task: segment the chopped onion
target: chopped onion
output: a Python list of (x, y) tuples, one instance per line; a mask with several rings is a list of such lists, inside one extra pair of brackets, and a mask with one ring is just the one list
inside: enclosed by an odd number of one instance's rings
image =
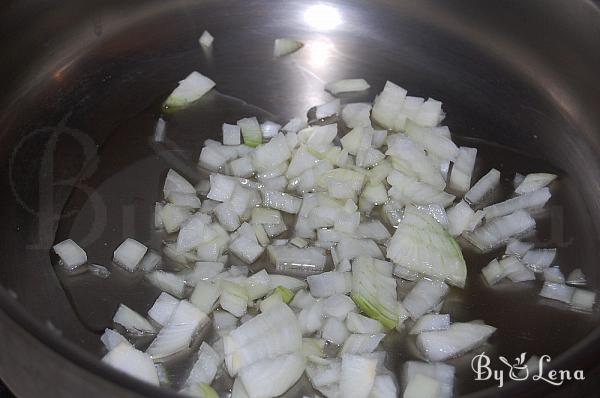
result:
[(548, 282), (544, 282), (542, 289), (539, 294), (542, 297), (559, 301), (566, 303), (570, 303), (575, 291), (575, 288), (562, 284), (558, 283)]
[(160, 211), (160, 215), (164, 227), (167, 233), (171, 233), (175, 232), (179, 230), (181, 225), (190, 217), (191, 213), (189, 208), (178, 206), (169, 203), (164, 205)]
[(424, 214), (412, 206), (407, 206), (404, 212), (404, 217), (398, 226), (391, 240), (387, 250), (387, 256), (395, 263), (417, 272), (436, 278), (443, 279), (456, 286), (463, 287), (466, 279), (466, 266), (460, 248), (454, 239), (444, 230), (442, 226), (429, 216)]
[(489, 206), (483, 209), (488, 220), (493, 218), (507, 215), (521, 209), (528, 210), (538, 209), (544, 206), (551, 196), (548, 188), (541, 188), (541, 189), (512, 198), (500, 203)]
[(148, 312), (148, 316), (157, 323), (162, 326), (166, 324), (177, 306), (179, 304), (179, 300), (165, 292), (162, 292), (158, 297)]
[(448, 221), (449, 222), (448, 231), (452, 236), (457, 236), (463, 233), (468, 227), (475, 213), (467, 203), (466, 201), (462, 200), (447, 211)]
[(512, 256), (508, 256), (500, 260), (499, 264), (503, 269), (506, 276), (513, 282), (521, 282), (528, 281), (536, 279), (534, 273), (523, 264), (517, 257)]
[(302, 199), (296, 197), (282, 192), (264, 190), (260, 193), (262, 193), (263, 200), (263, 204), (268, 207), (286, 212), (287, 213), (295, 214), (299, 212), (302, 203)]
[(178, 86), (169, 96), (163, 105), (167, 108), (179, 108), (184, 107), (194, 102), (203, 96), (215, 86), (215, 82), (196, 71), (194, 71), (183, 80), (179, 82)]
[(326, 386), (339, 382), (341, 375), (341, 360), (337, 359), (326, 359), (323, 363), (315, 364), (309, 363), (306, 369), (307, 375), (313, 387), (318, 388)]
[[(443, 161), (454, 161), (459, 154), (459, 148), (454, 144), (450, 138), (441, 134), (432, 128), (422, 127), (410, 122), (406, 122), (406, 134), (413, 140), (423, 146), (428, 153), (435, 156)], [(466, 179), (466, 175), (471, 160), (470, 156), (473, 154), (468, 151), (463, 151), (465, 158), (464, 170), (461, 171), (464, 175), (463, 179)]]
[(394, 398), (398, 397), (398, 393), (396, 384), (394, 380), (394, 377), (388, 374), (380, 374), (375, 377), (374, 384), (372, 389), (369, 395), (369, 398)]
[(110, 329), (106, 328), (104, 332), (100, 339), (108, 351), (112, 350), (114, 348), (118, 345), (122, 343), (130, 344), (128, 340), (115, 330)]
[[(340, 110), (340, 99), (335, 99), (324, 104), (323, 104), (316, 107), (315, 115), (317, 119), (323, 119), (330, 116), (337, 114)], [(310, 139), (309, 142), (310, 145)]]
[(206, 48), (208, 48), (212, 46), (214, 39), (214, 38), (209, 32), (205, 30), (200, 37), (199, 40), (200, 45)]
[(374, 319), (369, 318), (354, 312), (348, 312), (346, 320), (346, 325), (349, 331), (353, 333), (364, 334), (375, 334), (383, 332), (384, 330), (381, 323)]
[(212, 313), (216, 303), (220, 296), (220, 290), (214, 283), (206, 281), (198, 281), (190, 298), (190, 302), (199, 309), (206, 314)]
[(240, 126), (223, 123), (222, 127), (223, 145), (240, 145), (241, 141), (240, 137), (241, 131)]
[(222, 281), (220, 286), (221, 288), (221, 294), (219, 299), (219, 303), (221, 307), (235, 316), (240, 317), (246, 313), (248, 301), (248, 294), (245, 286), (229, 281)]
[(85, 251), (71, 239), (67, 239), (53, 246), (53, 249), (58, 256), (59, 256), (62, 263), (68, 271), (72, 271), (79, 267), (87, 262), (87, 255)]
[(387, 180), (392, 187), (389, 191), (389, 196), (404, 204), (414, 204), (418, 205), (437, 204), (446, 207), (454, 201), (455, 196), (448, 193), (427, 183), (421, 182), (414, 178), (403, 174), (395, 170), (388, 175)]
[(365, 103), (352, 103), (344, 106), (342, 110), (342, 119), (348, 128), (354, 128), (360, 126), (371, 126), (370, 114), (371, 112), (371, 104)]
[(546, 186), (552, 182), (557, 176), (553, 174), (543, 173), (533, 173), (527, 175), (520, 184), (516, 187), (515, 192), (520, 195), (536, 191)]
[(358, 355), (346, 354), (342, 356), (342, 361), (340, 381), (340, 389), (342, 397), (362, 398), (367, 398), (373, 386), (376, 374), (376, 368), (377, 362), (373, 359), (368, 359)]
[(407, 268), (399, 265), (395, 265), (393, 272), (393, 275), (405, 280), (414, 281), (418, 279), (419, 279), (419, 273), (418, 273)]
[(224, 263), (220, 262), (208, 262), (200, 261), (195, 263), (194, 268), (190, 270), (183, 271), (180, 275), (187, 285), (196, 286), (199, 281), (204, 281), (213, 278), (224, 270)]
[(485, 175), (473, 185), (465, 195), (465, 200), (469, 203), (473, 205), (480, 204), (493, 192), (498, 188), (500, 181), (501, 175), (499, 171), (493, 168)]
[(339, 261), (343, 261), (345, 259), (352, 260), (360, 256), (364, 256), (382, 259), (383, 257), (381, 250), (373, 240), (367, 239), (342, 238), (335, 249), (338, 256)]
[(280, 245), (276, 246), (270, 245), (268, 249), (269, 258), (274, 265), (277, 271), (288, 274), (303, 276), (323, 272), (326, 260), (325, 254), (323, 250), (315, 247), (300, 248), (289, 245)]
[(556, 257), (556, 249), (552, 248), (553, 249), (537, 249), (529, 250), (523, 257), (523, 262), (529, 266), (533, 271), (538, 272), (542, 272), (542, 270), (549, 267), (554, 261)]
[(574, 308), (586, 311), (592, 311), (596, 298), (596, 293), (594, 292), (578, 288), (575, 288), (574, 292), (571, 298), (570, 305)]
[(139, 314), (133, 310), (123, 304), (120, 304), (116, 313), (113, 318), (113, 322), (122, 326), (130, 333), (137, 334), (135, 335), (151, 334), (156, 332), (155, 328), (143, 317)]
[(587, 284), (587, 280), (585, 275), (584, 274), (581, 269), (577, 268), (570, 272), (567, 278), (566, 283), (573, 285), (585, 285)]
[(565, 278), (563, 274), (560, 270), (559, 267), (550, 267), (543, 270), (543, 275), (544, 281), (557, 283), (564, 284), (565, 282)]
[(159, 271), (154, 271), (146, 275), (147, 279), (155, 286), (163, 291), (171, 294), (179, 298), (183, 298), (185, 291), (185, 281), (177, 275), (171, 273), (158, 270)]
[(313, 304), (306, 308), (302, 309), (298, 315), (298, 321), (303, 335), (310, 335), (322, 328), (323, 322), (323, 301), (315, 301)]
[(439, 381), (433, 378), (426, 376), (422, 374), (418, 373), (414, 377), (410, 379), (404, 392), (403, 398), (438, 398), (440, 392), (441, 386)]
[(136, 349), (128, 343), (123, 342), (119, 344), (107, 353), (102, 359), (102, 361), (115, 368), (133, 377), (158, 386), (159, 384), (159, 380), (157, 372), (152, 359), (146, 354)]
[(352, 299), (346, 295), (342, 294), (338, 294), (329, 297), (323, 300), (323, 312), (325, 316), (329, 317), (333, 317), (341, 321), (345, 320), (347, 316), (350, 312), (356, 312), (357, 309)]
[(378, 346), (381, 341), (385, 336), (384, 332), (377, 334), (353, 334), (349, 335), (344, 344), (341, 351), (341, 354), (361, 354), (370, 353), (374, 351)]
[(276, 38), (274, 44), (274, 48), (273, 53), (274, 57), (280, 57), (294, 52), (298, 50), (303, 46), (302, 42), (289, 38)]
[(419, 318), (410, 331), (409, 334), (419, 334), (423, 332), (435, 331), (440, 330), (447, 330), (450, 326), (450, 314), (427, 314)]
[(350, 292), (352, 285), (352, 275), (348, 273), (332, 271), (314, 275), (308, 275), (307, 280), (311, 294), (315, 297), (327, 297), (339, 294), (345, 294)]
[(210, 345), (205, 342), (203, 342), (200, 347), (198, 352), (197, 359), (192, 368), (189, 375), (186, 380), (185, 385), (189, 386), (198, 383), (211, 384), (217, 373), (218, 368), (223, 360), (220, 356)]
[(146, 351), (154, 360), (162, 359), (176, 353), (189, 347), (193, 336), (200, 326), (208, 321), (207, 315), (186, 301), (182, 300), (178, 304), (168, 322), (161, 330)]
[(153, 250), (149, 249), (144, 256), (141, 261), (140, 266), (144, 272), (152, 272), (161, 265), (162, 259), (160, 255)]
[(350, 92), (363, 91), (369, 88), (370, 86), (366, 80), (362, 79), (344, 79), (329, 83), (325, 86), (325, 90), (329, 92), (334, 95), (337, 95), (343, 93)]
[(344, 323), (338, 319), (334, 318), (328, 318), (323, 326), (321, 334), (322, 338), (334, 344), (339, 345), (343, 345), (346, 338), (350, 335)]
[(486, 252), (502, 245), (511, 238), (519, 236), (533, 229), (536, 224), (534, 219), (524, 210), (518, 210), (508, 215), (495, 218), (473, 231), (464, 235), (466, 239), (481, 251)]
[(416, 320), (426, 313), (430, 311), (442, 301), (449, 291), (449, 287), (442, 281), (423, 278), (424, 279), (419, 280), (404, 299), (402, 303), (410, 315), (412, 319)]
[(471, 185), (471, 178), (475, 163), (477, 152), (477, 148), (460, 147), (450, 175), (449, 188), (451, 190), (460, 193), (466, 193), (469, 189)]
[(213, 327), (217, 334), (222, 337), (229, 334), (233, 330), (237, 327), (238, 320), (235, 316), (228, 312), (219, 310), (213, 313)]
[(404, 102), (407, 94), (407, 91), (401, 87), (389, 81), (387, 81), (382, 92), (375, 98), (373, 106), (372, 115), (373, 118), (380, 126), (397, 131), (403, 129), (406, 119), (406, 118), (398, 120)]
[(506, 255), (514, 255), (521, 258), (530, 250), (534, 247), (534, 244), (530, 242), (523, 242), (516, 239), (512, 239), (508, 241), (505, 252)]
[(418, 335), (416, 343), (421, 352), (431, 361), (443, 361), (458, 356), (483, 344), (494, 332), (496, 328), (485, 324), (467, 323), (453, 323), (447, 330), (439, 331), (424, 332)]
[(403, 371), (402, 381), (403, 379), (404, 389), (410, 381), (420, 374), (437, 380), (440, 384), (440, 388), (437, 397), (442, 398), (450, 398), (453, 396), (455, 372), (454, 366), (449, 365), (442, 363), (428, 363), (413, 361), (408, 361), (404, 364)]
[(240, 378), (250, 398), (268, 398), (280, 396), (296, 383), (303, 373), (305, 368), (305, 357), (300, 353), (289, 353), (275, 358), (262, 360), (254, 363), (244, 368), (240, 372)]

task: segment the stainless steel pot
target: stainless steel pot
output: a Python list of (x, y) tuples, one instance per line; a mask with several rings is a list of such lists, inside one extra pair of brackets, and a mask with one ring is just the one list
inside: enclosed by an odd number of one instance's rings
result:
[[(73, 234), (89, 243), (88, 253), (106, 262), (121, 237), (132, 233), (157, 243), (146, 223), (158, 192), (160, 172), (174, 162), (184, 165), (197, 156), (202, 139), (217, 135), (220, 122), (251, 112), (285, 120), (324, 100), (323, 82), (343, 77), (366, 77), (374, 90), (356, 100), (371, 99), (387, 79), (401, 83), (411, 94), (442, 99), (450, 127), (458, 141), (482, 144), (484, 156), (501, 165), (506, 173), (551, 168), (561, 174), (560, 190), (552, 205), (552, 223), (541, 227), (543, 243), (560, 247), (560, 263), (568, 269), (582, 267), (594, 288), (599, 288), (600, 176), (600, 9), (597, 2), (580, 0), (479, 1), (475, 0), (371, 1), (160, 1), (37, 1), (6, 1), (0, 8), (0, 47), (3, 51), (0, 127), (2, 251), (0, 275), (0, 376), (19, 397), (175, 397), (172, 392), (154, 389), (111, 370), (97, 360), (101, 352), (98, 337), (118, 302), (126, 299), (143, 311), (155, 292), (133, 286), (141, 282), (116, 275), (112, 285), (104, 285), (98, 279), (66, 279), (51, 266), (49, 249), (56, 237)], [(501, 327), (495, 341), (496, 353), (542, 352), (552, 354), (556, 368), (581, 368), (592, 373), (600, 354), (599, 315), (577, 314), (539, 304), (531, 290), (492, 294), (472, 277), (465, 291), (450, 301), (458, 317), (482, 318)], [(158, 105), (178, 80), (195, 68), (216, 80), (218, 93), (207, 99), (199, 113), (184, 112), (175, 118), (172, 140), (178, 147), (155, 148), (147, 141), (158, 115)], [(580, 391), (597, 391), (592, 378), (556, 393), (545, 383), (512, 383), (500, 389), (488, 383), (474, 382), (467, 366), (462, 368), (456, 393), (474, 396), (547, 396), (552, 393), (579, 396)], [(272, 40), (284, 36), (298, 37), (307, 44), (303, 50), (286, 59), (272, 60)], [(214, 51), (202, 53), (196, 40), (206, 28), (216, 37)], [(478, 272), (482, 260), (473, 258), (471, 274)]]

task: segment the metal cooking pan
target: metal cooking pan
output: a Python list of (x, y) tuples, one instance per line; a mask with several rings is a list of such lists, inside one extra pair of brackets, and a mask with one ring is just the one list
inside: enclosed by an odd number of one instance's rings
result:
[[(119, 302), (126, 302), (144, 312), (158, 293), (142, 280), (115, 271), (107, 281), (85, 274), (67, 278), (52, 266), (49, 249), (56, 239), (73, 236), (84, 242), (91, 260), (108, 264), (113, 248), (127, 235), (155, 245), (161, 243), (148, 226), (152, 207), (159, 194), (160, 180), (170, 166), (191, 174), (203, 139), (218, 136), (220, 123), (251, 114), (283, 121), (326, 99), (322, 83), (342, 77), (365, 77), (373, 90), (348, 100), (371, 100), (387, 79), (403, 84), (411, 94), (442, 99), (455, 140), (477, 146), (487, 163), (478, 165), (478, 174), (493, 165), (506, 173), (552, 170), (561, 178), (547, 218), (540, 225), (540, 244), (559, 247), (561, 268), (583, 268), (593, 289), (599, 288), (600, 193), (600, 9), (597, 2), (580, 0), (478, 1), (253, 1), (85, 1), (6, 1), (0, 8), (0, 34), (2, 90), (0, 97), (1, 218), (0, 319), (0, 376), (18, 397), (171, 397), (173, 392), (156, 389), (129, 378), (101, 364), (99, 336)], [(468, 363), (458, 363), (457, 396), (579, 396), (596, 393), (600, 344), (599, 314), (580, 314), (540, 303), (532, 289), (491, 292), (475, 277), (485, 259), (466, 253), (471, 275), (465, 291), (452, 294), (447, 305), (457, 320), (483, 319), (500, 327), (491, 342), (492, 353), (512, 358), (523, 352), (548, 354), (557, 369), (585, 369), (588, 381), (557, 389), (543, 382), (510, 383), (499, 390), (493, 382), (474, 381)], [(218, 89), (193, 108), (169, 118), (167, 145), (151, 145), (150, 137), (160, 112), (160, 103), (180, 79), (196, 69), (216, 80)], [(272, 60), (272, 40), (284, 36), (297, 37), (306, 43), (305, 48), (286, 59)], [(217, 38), (212, 52), (202, 52), (196, 40), (206, 28)], [(399, 364), (409, 356), (399, 345), (392, 364)], [(303, 392), (301, 385), (287, 396)]]

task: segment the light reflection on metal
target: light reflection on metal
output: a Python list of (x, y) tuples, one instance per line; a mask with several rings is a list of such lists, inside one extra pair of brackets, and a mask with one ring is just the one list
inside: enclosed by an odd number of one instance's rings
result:
[(332, 6), (322, 4), (318, 4), (308, 8), (304, 14), (304, 20), (310, 27), (319, 30), (332, 30), (342, 23), (342, 19), (338, 9)]

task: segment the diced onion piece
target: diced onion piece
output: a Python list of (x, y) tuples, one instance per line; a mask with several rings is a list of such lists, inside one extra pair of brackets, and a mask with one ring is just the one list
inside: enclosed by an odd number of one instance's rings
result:
[(423, 103), (422, 103), (415, 115), (411, 117), (414, 122), (422, 126), (429, 127), (434, 127), (438, 125), (442, 120), (444, 115), (442, 109), (442, 102), (429, 98)]
[(273, 53), (274, 57), (279, 57), (287, 55), (292, 53), (298, 50), (303, 47), (303, 43), (299, 41), (289, 38), (275, 38)]
[(389, 81), (387, 81), (382, 92), (375, 98), (373, 106), (372, 115), (373, 119), (380, 125), (388, 129), (399, 131), (401, 127), (404, 127), (404, 123), (398, 123), (397, 118), (400, 113), (407, 94), (407, 91), (401, 87)]
[(544, 281), (564, 284), (565, 282), (565, 278), (563, 274), (560, 270), (559, 267), (550, 267), (543, 270), (543, 275)]
[(229, 281), (221, 281), (221, 294), (219, 300), (221, 307), (235, 316), (240, 317), (246, 313), (248, 301), (248, 294), (245, 286)]
[(360, 126), (371, 126), (370, 114), (372, 108), (371, 104), (365, 103), (352, 103), (344, 106), (342, 110), (342, 119), (348, 128), (354, 128)]
[(453, 236), (457, 236), (461, 234), (467, 229), (475, 213), (467, 203), (463, 200), (462, 200), (447, 211), (447, 215), (449, 223), (448, 232)]
[(357, 308), (354, 303), (352, 299), (348, 296), (344, 294), (338, 294), (329, 297), (323, 300), (323, 312), (325, 316), (337, 318), (341, 321), (345, 320), (348, 314), (352, 312), (356, 312)]
[(266, 121), (260, 125), (261, 127), (262, 134), (264, 138), (272, 138), (276, 136), (280, 130), (282, 126), (279, 124), (272, 121)]
[(323, 305), (322, 301), (315, 301), (312, 305), (300, 311), (298, 315), (298, 322), (299, 322), (302, 334), (306, 336), (312, 334), (318, 330), (322, 328), (323, 322)]
[(383, 332), (384, 330), (381, 323), (374, 319), (369, 318), (354, 312), (349, 312), (346, 321), (346, 325), (349, 331), (353, 333), (366, 334), (375, 334)]
[(103, 334), (100, 339), (108, 351), (112, 350), (114, 348), (118, 345), (122, 343), (130, 344), (128, 340), (115, 330), (109, 329), (107, 328)]
[(533, 271), (538, 272), (542, 272), (542, 270), (549, 267), (554, 261), (556, 257), (556, 251), (555, 247), (550, 249), (533, 249), (528, 251), (523, 257), (523, 262), (529, 266)]
[(153, 137), (155, 142), (164, 142), (164, 140), (166, 136), (166, 121), (162, 118), (159, 117), (155, 126), (154, 135)]
[(570, 303), (576, 289), (573, 287), (558, 283), (548, 282), (544, 282), (542, 289), (539, 294), (542, 297), (559, 301), (566, 303)]
[(271, 359), (267, 359), (251, 364), (240, 371), (240, 378), (250, 398), (268, 398), (280, 396), (296, 383), (303, 373), (305, 368), (305, 357), (300, 353), (291, 353)]
[(404, 204), (413, 204), (417, 205), (438, 204), (446, 207), (454, 201), (455, 196), (448, 193), (440, 189), (426, 183), (421, 182), (414, 178), (403, 174), (395, 170), (388, 175), (387, 180), (392, 187), (389, 191), (389, 196)]
[(477, 148), (460, 147), (459, 152), (455, 161), (450, 175), (449, 188), (451, 190), (462, 194), (467, 192), (471, 185), (471, 178), (475, 163), (477, 152)]
[(353, 261), (352, 268), (352, 298), (359, 308), (368, 316), (381, 322), (383, 326), (389, 329), (394, 328), (398, 324), (397, 303), (396, 281), (391, 275), (391, 268), (389, 273), (382, 273), (375, 261), (371, 258), (365, 257), (359, 257)]
[(238, 320), (235, 316), (228, 312), (219, 310), (213, 313), (213, 327), (217, 334), (222, 337), (227, 335), (233, 330), (237, 327)]
[(585, 275), (584, 274), (581, 269), (577, 268), (570, 272), (567, 278), (566, 283), (573, 285), (585, 285), (587, 284), (587, 280)]
[(374, 351), (378, 346), (381, 341), (385, 336), (384, 332), (377, 334), (352, 334), (347, 338), (341, 351), (341, 355), (346, 354), (361, 354), (370, 353)]
[(163, 327), (146, 351), (154, 360), (165, 358), (189, 347), (193, 336), (200, 326), (209, 321), (207, 315), (185, 300), (181, 300), (175, 309), (167, 324)]
[(320, 273), (324, 270), (326, 259), (325, 253), (322, 249), (314, 247), (299, 248), (287, 245), (280, 245), (276, 246), (270, 245), (268, 249), (269, 258), (274, 265), (276, 270), (282, 273), (304, 276), (311, 274)]
[(393, 276), (394, 275), (402, 279), (411, 281), (415, 281), (420, 278), (419, 277), (419, 273), (414, 271), (410, 269), (399, 265), (395, 265), (393, 272)]
[(190, 386), (198, 383), (211, 384), (217, 374), (218, 368), (222, 361), (221, 357), (210, 345), (203, 341), (199, 349), (196, 362), (195, 362), (185, 383), (186, 386)]
[(164, 105), (168, 108), (179, 108), (184, 107), (194, 102), (203, 96), (215, 86), (215, 82), (196, 71), (194, 71), (183, 80), (179, 82), (178, 86), (169, 96), (166, 100)]
[(474, 205), (479, 204), (487, 198), (492, 192), (498, 188), (500, 181), (501, 175), (499, 171), (493, 168), (485, 175), (474, 184), (465, 195), (464, 197), (467, 202)]
[(316, 300), (308, 291), (304, 290), (299, 290), (294, 296), (294, 297), (290, 303), (290, 307), (297, 309), (303, 309), (311, 307), (316, 301)]
[(214, 283), (206, 281), (198, 281), (194, 290), (190, 298), (190, 302), (199, 309), (206, 314), (212, 313), (216, 303), (220, 296), (220, 290)]
[(136, 312), (123, 304), (120, 304), (116, 313), (113, 318), (113, 322), (122, 326), (129, 332), (131, 333), (140, 335), (148, 333), (154, 333), (157, 331), (155, 329), (146, 319)]
[(212, 46), (214, 39), (214, 38), (209, 32), (205, 30), (200, 37), (199, 40), (200, 45), (207, 48)]
[(427, 155), (421, 147), (410, 139), (399, 135), (391, 137), (388, 141), (388, 148), (385, 154), (391, 157), (392, 163), (395, 169), (409, 176), (417, 178), (420, 181), (433, 186), (441, 190), (445, 189), (446, 183), (440, 171)]
[(224, 263), (220, 262), (211, 262), (199, 261), (195, 263), (193, 269), (184, 271), (179, 274), (185, 280), (186, 284), (192, 286), (196, 286), (199, 281), (205, 281), (214, 277), (218, 274), (223, 271), (224, 267)]
[(392, 375), (386, 374), (380, 374), (375, 377), (374, 384), (369, 396), (369, 398), (394, 398), (399, 397), (396, 384)]
[(131, 238), (127, 238), (114, 252), (113, 257), (113, 262), (131, 272), (135, 271), (138, 265), (146, 253), (148, 249), (146, 246)]
[(587, 311), (592, 311), (596, 298), (596, 293), (594, 292), (578, 288), (576, 288), (571, 298), (570, 305), (574, 308)]
[(177, 275), (175, 274), (159, 270), (147, 274), (146, 277), (153, 285), (157, 287), (163, 291), (171, 294), (179, 298), (183, 298), (185, 291), (185, 281)]
[(440, 389), (437, 397), (442, 398), (450, 398), (453, 396), (455, 372), (454, 366), (449, 365), (442, 363), (429, 363), (413, 361), (408, 361), (404, 363), (402, 380), (405, 388), (412, 379), (419, 374), (430, 377), (440, 382)]
[(68, 271), (72, 271), (79, 267), (87, 262), (87, 255), (85, 251), (71, 239), (67, 239), (53, 246), (53, 249), (60, 258), (62, 263)]
[(454, 239), (431, 217), (424, 214), (412, 206), (407, 206), (404, 212), (404, 217), (398, 226), (391, 240), (387, 250), (387, 256), (395, 263), (417, 272), (436, 278), (443, 279), (456, 286), (463, 287), (466, 279), (466, 266), (460, 248)]
[(167, 293), (162, 292), (156, 300), (153, 305), (148, 312), (148, 316), (157, 323), (162, 326), (166, 324), (175, 309), (179, 303), (179, 300)]
[(235, 189), (236, 185), (235, 179), (223, 175), (217, 174), (212, 174), (210, 177), (210, 190), (208, 194), (206, 198), (221, 202), (228, 201), (231, 197)]
[(198, 398), (219, 398), (219, 395), (214, 388), (212, 388), (209, 384), (203, 383), (197, 383), (185, 387), (185, 388), (179, 391), (179, 393), (184, 395), (191, 396)]
[(315, 111), (315, 115), (317, 119), (323, 119), (330, 116), (337, 114), (340, 110), (340, 99), (335, 99), (321, 105), (317, 106)]
[(140, 266), (144, 272), (151, 272), (155, 270), (155, 269), (159, 267), (162, 261), (162, 257), (157, 253), (153, 250), (149, 249), (144, 256), (141, 261)]
[(352, 260), (360, 256), (372, 257), (375, 258), (382, 259), (383, 255), (380, 249), (374, 241), (369, 239), (342, 238), (335, 249), (338, 256), (339, 261), (343, 261), (345, 259)]
[(368, 89), (370, 86), (366, 80), (362, 79), (343, 79), (326, 84), (325, 89), (327, 91), (334, 95), (337, 95), (342, 93), (351, 92), (362, 91)]
[(506, 276), (513, 282), (522, 282), (526, 281), (535, 280), (535, 274), (522, 263), (517, 257), (513, 256), (508, 256), (499, 261), (500, 266), (504, 269)]
[(481, 345), (495, 332), (496, 328), (485, 324), (469, 323), (454, 323), (446, 330), (440, 331), (424, 332), (418, 335), (416, 345), (429, 361), (443, 361), (460, 355)]
[(410, 315), (412, 319), (416, 320), (426, 313), (430, 311), (442, 301), (449, 291), (449, 287), (442, 281), (423, 278), (424, 279), (419, 280), (404, 299), (402, 303)]
[(268, 207), (275, 209), (280, 210), (287, 213), (295, 214), (299, 212), (302, 203), (302, 199), (296, 197), (282, 192), (264, 190), (262, 192), (263, 200), (263, 204)]
[(239, 125), (233, 125), (225, 123), (222, 126), (223, 145), (241, 145), (240, 133), (241, 135), (241, 129)]
[(514, 192), (520, 195), (536, 191), (546, 186), (552, 182), (557, 176), (553, 174), (543, 173), (533, 173), (525, 176), (523, 180), (517, 187)]
[(365, 150), (371, 147), (372, 140), (373, 134), (373, 129), (369, 126), (358, 125), (340, 139), (343, 148), (353, 155), (357, 155), (361, 150)]
[(352, 277), (350, 273), (347, 273), (332, 271), (314, 275), (308, 275), (307, 280), (311, 294), (315, 297), (327, 297), (338, 294), (345, 294), (350, 292), (352, 285)]
[(486, 281), (489, 285), (493, 285), (497, 283), (506, 277), (506, 271), (500, 264), (497, 259), (493, 259), (493, 260), (484, 267), (483, 267), (481, 271)]
[(435, 331), (440, 330), (447, 330), (450, 326), (450, 314), (426, 314), (419, 318), (410, 331), (409, 334), (419, 334), (423, 332)]
[(524, 242), (516, 239), (512, 239), (508, 241), (505, 252), (506, 255), (514, 255), (521, 258), (530, 250), (534, 247), (534, 243), (528, 242)]
[(438, 398), (441, 387), (440, 382), (433, 378), (426, 376), (422, 374), (418, 373), (409, 381), (407, 386), (404, 392), (403, 398)]
[[(440, 134), (436, 129), (418, 126), (410, 121), (406, 123), (406, 134), (413, 140), (424, 147), (427, 152), (443, 161), (454, 161), (459, 154), (459, 149), (453, 142), (450, 137)], [(466, 175), (470, 161), (470, 156), (471, 154), (465, 151), (466, 158), (463, 172), (463, 180), (466, 179)]]
[(322, 338), (336, 345), (342, 345), (346, 339), (350, 335), (344, 323), (338, 319), (334, 318), (328, 318), (323, 326), (321, 334)]
[(309, 363), (306, 369), (307, 375), (311, 383), (316, 389), (333, 384), (337, 384), (339, 382), (341, 375), (341, 360), (337, 359), (333, 360), (327, 359), (321, 363), (315, 364)]
[(518, 210), (508, 215), (495, 218), (471, 232), (464, 235), (466, 239), (481, 251), (486, 252), (501, 246), (511, 238), (521, 235), (533, 229), (536, 224), (534, 219), (524, 210)]
[(340, 382), (341, 397), (367, 398), (373, 386), (376, 374), (376, 368), (377, 362), (373, 359), (368, 359), (358, 355), (346, 354), (342, 356), (342, 362)]
[(246, 145), (253, 148), (262, 143), (262, 131), (256, 117), (252, 117), (250, 118), (244, 118), (237, 121), (237, 125), (240, 127), (245, 146)]
[(503, 216), (514, 212), (521, 209), (528, 210), (532, 210), (542, 208), (546, 203), (550, 199), (551, 195), (548, 188), (541, 188), (541, 189), (512, 198), (500, 203), (489, 206), (483, 209), (487, 219)]
[(302, 280), (292, 277), (284, 275), (270, 275), (271, 286), (273, 290), (278, 286), (282, 286), (290, 290), (295, 291), (302, 289), (307, 287), (307, 283)]
[(152, 359), (146, 354), (136, 349), (128, 343), (123, 342), (116, 346), (103, 357), (102, 361), (115, 368), (133, 377), (158, 386), (159, 384), (159, 380), (157, 372)]
[(167, 233), (171, 233), (175, 232), (179, 230), (183, 222), (185, 222), (191, 215), (190, 209), (185, 207), (177, 206), (170, 203), (164, 205), (160, 211), (160, 216), (165, 229)]

